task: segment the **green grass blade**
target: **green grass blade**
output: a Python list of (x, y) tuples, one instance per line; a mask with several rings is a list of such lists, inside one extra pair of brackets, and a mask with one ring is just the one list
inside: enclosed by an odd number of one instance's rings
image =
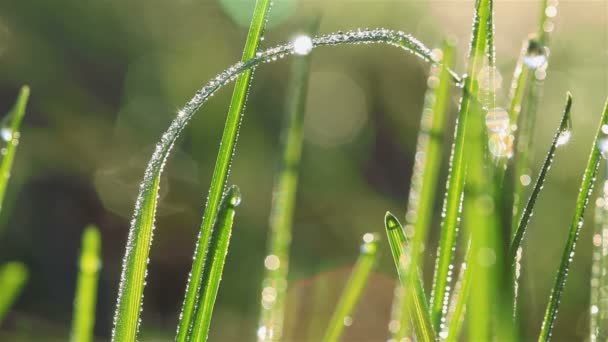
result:
[(608, 294), (606, 290), (608, 287), (608, 168), (605, 167), (605, 173), (603, 181), (603, 191), (601, 196), (596, 200), (595, 223), (595, 228), (592, 240), (593, 250), (592, 258), (590, 296), (590, 342), (605, 341), (608, 339)]
[(377, 260), (378, 241), (378, 237), (370, 233), (363, 235), (363, 244), (361, 245), (360, 254), (349, 279), (343, 291), (340, 299), (335, 309), (323, 339), (324, 342), (335, 342), (339, 340), (343, 332), (346, 320), (351, 319), (355, 308), (361, 296)]
[[(287, 281), (291, 235), (299, 174), (299, 169), (303, 140), (304, 117), (308, 85), (311, 54), (307, 54), (302, 56), (295, 58), (292, 65), (291, 76), (287, 99), (287, 114), (282, 131), (282, 153), (274, 184), (271, 211), (269, 220), (270, 228), (268, 239), (267, 255), (264, 261), (264, 278), (262, 282), (261, 310), (257, 335), (258, 341), (279, 341), (282, 337), (284, 318), (285, 303), (287, 291)], [(310, 38), (306, 36), (301, 36), (295, 39), (306, 43)], [(315, 20), (310, 31), (316, 31), (318, 26), (318, 20)], [(272, 296), (263, 295), (270, 289), (276, 295)]]
[(560, 124), (555, 134), (551, 145), (529, 199), (525, 207), (510, 245), (508, 259), (512, 266), (511, 274), (513, 278), (513, 291), (514, 295), (513, 302), (513, 312), (515, 315), (517, 306), (520, 268), (521, 268), (520, 261), (523, 253), (521, 247), (526, 230), (533, 213), (537, 199), (543, 188), (546, 177), (550, 169), (556, 153), (557, 147), (566, 144), (570, 137), (571, 131), (571, 115), (572, 97), (570, 93), (567, 93), (564, 110)]
[(10, 262), (0, 266), (0, 293), (3, 295), (0, 295), (0, 323), (2, 321), (22, 290), (28, 278), (28, 272), (26, 267), (24, 264), (17, 262)]
[(562, 294), (566, 284), (569, 268), (574, 256), (574, 251), (580, 230), (583, 225), (584, 219), (584, 213), (593, 189), (594, 183), (602, 156), (606, 151), (601, 151), (598, 143), (605, 134), (603, 131), (604, 125), (608, 125), (608, 99), (605, 106), (585, 170), (577, 198), (575, 213), (571, 223), (567, 241), (564, 249), (559, 267), (546, 310), (539, 337), (539, 341), (548, 341), (551, 336), (552, 330), (557, 314)]
[(454, 141), (452, 148), (450, 162), (450, 171), (447, 183), (443, 209), (443, 219), (441, 223), (441, 234), (436, 263), (433, 290), (431, 298), (431, 320), (434, 328), (439, 332), (443, 329), (441, 323), (448, 306), (449, 290), (450, 267), (453, 261), (455, 244), (458, 231), (458, 223), (464, 186), (466, 165), (465, 156), (468, 152), (465, 149), (465, 138), (466, 132), (469, 128), (468, 119), (474, 101), (472, 97), (478, 94), (478, 83), (477, 76), (486, 56), (488, 23), (491, 12), (491, 0), (478, 0), (476, 4), (473, 29), (469, 54), (468, 76), (464, 81), (464, 89), (459, 111)]
[(412, 277), (406, 278), (405, 270), (411, 265), (406, 265), (407, 261), (404, 255), (404, 251), (409, 243), (401, 224), (393, 214), (387, 212), (385, 216), (385, 226), (391, 251), (397, 270), (401, 285), (405, 288), (405, 298), (411, 319), (414, 323), (414, 327), (417, 338), (422, 341), (435, 341), (436, 335), (430, 321), (429, 310), (419, 270), (413, 271)]
[[(236, 82), (229, 108), (208, 195), (201, 226), (194, 253), (194, 260), (186, 288), (184, 301), (177, 332), (177, 341), (181, 342), (186, 340), (187, 332), (192, 320), (197, 303), (197, 299), (204, 267), (213, 225), (216, 220), (221, 197), (224, 190), (235, 149), (246, 100), (252, 78), (253, 72), (250, 68), (238, 77)], [(267, 19), (267, 15), (270, 7), (270, 0), (257, 0), (242, 57), (242, 62), (254, 58), (259, 46)]]
[(189, 341), (206, 341), (212, 316), (214, 306), (228, 250), (236, 208), (240, 204), (241, 196), (238, 187), (232, 186), (228, 190), (221, 203), (217, 220), (214, 226), (209, 248), (212, 254), (207, 260), (207, 265), (205, 265), (202, 284), (202, 291), (198, 305), (195, 319)]
[[(204, 85), (178, 113), (160, 140), (146, 168), (136, 201), (123, 260), (122, 271), (114, 319), (114, 328), (112, 332), (112, 341), (135, 341), (138, 332), (140, 313), (142, 309), (143, 293), (149, 253), (151, 246), (155, 215), (161, 175), (172, 148), (189, 121), (203, 104), (221, 88), (229, 83), (236, 77), (261, 64), (271, 62), (295, 53), (294, 44), (290, 43), (266, 49), (247, 61), (235, 64)], [(332, 33), (313, 38), (313, 48), (321, 46), (336, 46), (344, 44), (379, 43), (396, 46), (427, 61), (431, 61), (431, 51), (421, 43), (406, 33), (380, 29)], [(198, 279), (194, 280), (186, 297), (193, 308), (200, 283), (200, 271)], [(198, 270), (202, 270), (202, 250), (196, 250), (200, 258), (196, 263)], [(179, 340), (183, 341), (186, 337), (187, 325), (183, 323), (184, 331)], [(458, 75), (451, 73), (454, 81), (459, 82)], [(192, 322), (192, 313), (189, 309), (188, 320)], [(204, 219), (203, 224), (210, 228), (208, 221)], [(216, 212), (207, 206), (206, 210)], [(208, 229), (203, 231), (209, 235)], [(221, 150), (225, 150), (224, 144)]]
[(465, 257), (465, 262), (462, 263), (450, 302), (450, 306), (447, 317), (448, 327), (448, 332), (445, 341), (452, 342), (458, 341), (459, 338), (466, 309), (466, 300), (461, 300), (461, 297), (465, 299), (469, 297), (472, 282), (473, 272), (467, 271), (467, 266), (470, 261), (470, 242), (467, 247), (467, 251)]
[[(405, 277), (410, 278), (412, 269), (418, 269), (427, 238), (432, 216), (441, 162), (445, 131), (448, 115), (449, 100), (451, 85), (451, 78), (449, 69), (453, 62), (454, 48), (450, 43), (445, 42), (441, 51), (441, 65), (432, 66), (427, 83), (429, 87), (425, 95), (424, 105), (416, 149), (416, 157), (411, 180), (411, 185), (406, 212), (406, 229), (413, 232), (412, 244), (411, 248), (406, 248), (405, 253), (412, 266), (407, 268)], [(400, 309), (392, 310), (396, 313), (392, 320), (398, 322), (399, 329), (394, 332), (392, 338), (398, 341), (405, 337), (409, 322), (407, 303), (403, 300), (408, 296), (399, 296), (399, 290), (397, 290), (393, 306)]]
[(92, 341), (95, 321), (95, 314), (99, 273), (101, 266), (101, 237), (97, 228), (91, 225), (85, 228), (82, 239), (81, 252), (79, 264), (79, 271), (74, 306), (74, 310), (72, 322), (71, 341), (84, 342)]
[(0, 163), (0, 210), (1, 210), (5, 195), (7, 186), (11, 173), (12, 166), (14, 158), (19, 141), (21, 124), (26, 111), (26, 108), (30, 92), (30, 88), (27, 86), (23, 86), (20, 91), (15, 104), (5, 120), (9, 120), (0, 129), (0, 134), (3, 144), (7, 144), (3, 147), (2, 153), (3, 157)]

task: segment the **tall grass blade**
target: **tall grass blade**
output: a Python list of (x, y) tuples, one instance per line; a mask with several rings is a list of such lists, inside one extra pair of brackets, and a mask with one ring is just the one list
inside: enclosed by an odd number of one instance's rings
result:
[(28, 278), (28, 272), (26, 266), (19, 262), (8, 262), (0, 267), (0, 324), (21, 292)]
[(94, 226), (90, 225), (85, 228), (82, 238), (80, 261), (79, 262), (79, 273), (78, 277), (72, 322), (72, 327), (70, 340), (76, 342), (87, 342), (93, 340), (94, 334), (95, 317), (99, 271), (101, 267), (101, 237), (98, 229)]
[[(406, 231), (413, 232), (412, 244), (405, 249), (406, 260), (410, 260), (410, 266), (405, 271), (407, 279), (412, 276), (411, 270), (418, 269), (427, 238), (432, 216), (442, 156), (449, 105), (451, 84), (449, 69), (453, 61), (454, 48), (452, 44), (446, 41), (438, 57), (442, 64), (432, 66), (427, 82), (428, 87), (425, 97), (416, 150), (416, 154), (406, 212)], [(397, 342), (406, 337), (409, 323), (409, 318), (406, 299), (408, 291), (396, 290), (393, 306), (400, 309), (394, 310), (395, 314), (392, 319), (391, 327), (394, 331), (392, 336)]]
[[(469, 296), (472, 282), (473, 272), (467, 271), (467, 262), (470, 262), (470, 242), (467, 247), (467, 251), (465, 257), (465, 261), (461, 265), (457, 279), (451, 299), (447, 317), (448, 326), (447, 337), (444, 339), (449, 342), (453, 342), (458, 341), (464, 319), (466, 308), (466, 300)], [(465, 300), (461, 300), (462, 297)]]
[(595, 225), (595, 231), (592, 239), (593, 249), (592, 260), (591, 277), (590, 323), (590, 342), (605, 341), (608, 339), (608, 239), (608, 168), (605, 167), (605, 174), (603, 180), (603, 190), (602, 195), (596, 200)]
[(419, 269), (413, 270), (411, 278), (406, 278), (407, 261), (404, 255), (404, 251), (409, 243), (401, 224), (393, 214), (387, 212), (385, 216), (385, 226), (387, 233), (389, 243), (401, 285), (405, 291), (407, 307), (409, 308), (409, 316), (414, 323), (414, 327), (417, 339), (424, 341), (435, 341), (436, 335), (430, 322), (429, 309), (420, 274)]
[(9, 113), (3, 120), (2, 125), (0, 128), (0, 137), (4, 146), (1, 151), (2, 157), (0, 164), (0, 211), (1, 211), (6, 191), (7, 186), (11, 173), (12, 166), (14, 158), (19, 141), (21, 124), (26, 111), (26, 108), (30, 92), (30, 88), (26, 86), (21, 87), (21, 88), (14, 106)]
[(537, 199), (543, 188), (546, 177), (550, 169), (556, 153), (557, 147), (566, 144), (570, 137), (571, 133), (571, 115), (572, 97), (570, 93), (567, 93), (564, 110), (560, 124), (555, 134), (551, 145), (529, 199), (525, 207), (512, 240), (509, 251), (508, 260), (513, 264), (514, 286), (514, 309), (517, 306), (518, 280), (520, 272), (520, 260), (522, 256), (522, 251), (521, 246), (528, 225), (533, 213)]
[(354, 310), (361, 296), (373, 269), (377, 259), (378, 237), (370, 233), (363, 235), (363, 243), (360, 249), (360, 254), (349, 279), (343, 291), (340, 299), (335, 309), (323, 339), (324, 342), (337, 342), (342, 334), (345, 326), (351, 323)]
[(458, 228), (462, 197), (464, 187), (466, 164), (465, 156), (468, 152), (465, 147), (465, 137), (469, 125), (468, 121), (471, 109), (475, 102), (474, 98), (478, 93), (479, 86), (478, 81), (479, 71), (486, 57), (487, 45), (487, 33), (489, 29), (492, 0), (477, 0), (475, 10), (474, 21), (468, 61), (468, 76), (464, 81), (464, 89), (457, 120), (454, 141), (452, 148), (450, 162), (450, 169), (443, 206), (440, 243), (437, 254), (437, 260), (435, 270), (433, 291), (431, 298), (431, 321), (436, 331), (442, 331), (445, 327), (443, 323), (448, 305), (451, 271)]
[[(292, 42), (261, 51), (247, 61), (234, 64), (202, 87), (186, 105), (181, 109), (159, 141), (145, 171), (139, 190), (135, 205), (123, 260), (121, 279), (119, 288), (112, 335), (112, 340), (133, 341), (137, 336), (148, 258), (151, 246), (157, 200), (161, 175), (170, 152), (180, 134), (192, 117), (203, 104), (221, 88), (248, 70), (264, 63), (269, 63), (295, 53), (295, 47)], [(375, 29), (333, 33), (312, 38), (313, 48), (323, 46), (335, 46), (346, 44), (380, 43), (398, 47), (428, 61), (432, 60), (430, 50), (411, 36), (404, 33), (383, 29)], [(451, 71), (454, 82), (460, 82), (460, 77)], [(180, 340), (185, 339), (187, 328), (185, 324)], [(192, 289), (189, 298), (199, 292)], [(191, 312), (188, 320), (192, 320)]]
[(534, 132), (537, 111), (547, 70), (549, 65), (549, 42), (550, 34), (554, 28), (554, 18), (557, 13), (558, 0), (542, 0), (540, 10), (539, 26), (536, 33), (529, 41), (523, 65), (525, 73), (530, 75), (522, 86), (525, 91), (523, 98), (521, 113), (517, 122), (517, 141), (516, 148), (517, 152), (514, 159), (515, 166), (514, 179), (514, 217), (513, 224), (517, 223), (521, 214), (522, 200), (528, 182), (522, 182), (521, 180), (529, 179), (531, 174), (530, 163), (532, 156), (530, 146), (533, 146)]
[[(184, 300), (177, 332), (177, 341), (185, 341), (186, 335), (196, 308), (202, 274), (203, 274), (209, 241), (212, 233), (212, 229), (217, 217), (219, 204), (223, 193), (234, 154), (240, 126), (253, 73), (253, 69), (249, 69), (237, 78), (230, 104), (214, 170), (200, 229), (195, 248), (193, 265), (187, 283)], [(242, 57), (242, 62), (255, 57), (262, 37), (271, 3), (271, 0), (257, 0), (253, 16)]]
[(209, 246), (211, 257), (207, 259), (202, 280), (202, 291), (198, 305), (195, 319), (189, 341), (206, 341), (212, 316), (214, 306), (228, 250), (234, 219), (236, 207), (240, 204), (241, 198), (240, 192), (237, 186), (231, 186), (224, 196), (220, 205), (218, 216), (213, 228), (213, 232)]
[[(290, 85), (287, 98), (287, 115), (282, 132), (282, 153), (274, 185), (270, 218), (270, 229), (268, 239), (267, 255), (264, 260), (265, 272), (262, 284), (261, 311), (257, 335), (258, 341), (277, 341), (281, 340), (283, 330), (285, 303), (288, 284), (287, 280), (292, 226), (299, 174), (299, 167), (302, 149), (305, 107), (307, 95), (311, 53), (293, 59)], [(302, 35), (295, 39), (305, 52), (307, 46), (312, 47), (312, 41), (308, 36)], [(263, 295), (269, 291), (273, 291), (273, 296)], [(318, 20), (314, 24), (313, 30), (317, 30)]]
[(574, 256), (574, 251), (580, 230), (584, 222), (584, 213), (591, 195), (601, 159), (603, 154), (608, 152), (604, 148), (606, 144), (598, 144), (605, 136), (604, 130), (608, 128), (608, 101), (607, 99), (603, 113), (593, 144), (585, 170), (577, 198), (575, 213), (571, 223), (567, 241), (562, 256), (557, 274), (545, 313), (539, 337), (539, 341), (548, 341), (551, 337), (553, 327), (557, 314), (562, 294), (566, 284), (569, 268)]

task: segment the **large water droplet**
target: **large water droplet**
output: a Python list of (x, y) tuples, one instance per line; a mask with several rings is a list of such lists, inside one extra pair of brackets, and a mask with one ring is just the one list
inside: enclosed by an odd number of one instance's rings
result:
[(604, 137), (602, 137), (598, 142), (598, 148), (601, 154), (604, 159), (608, 159), (608, 138)]
[(300, 35), (293, 40), (293, 50), (295, 54), (300, 55), (306, 55), (310, 53), (312, 51), (313, 47), (313, 43), (312, 39), (308, 36), (304, 35)]
[(547, 49), (543, 46), (536, 40), (530, 40), (526, 54), (523, 61), (526, 66), (532, 69), (536, 69), (545, 65), (547, 61)]
[(490, 132), (499, 133), (504, 133), (508, 131), (510, 123), (509, 113), (503, 108), (497, 107), (497, 108), (490, 109), (486, 115), (486, 124), (487, 128)]
[(565, 130), (561, 132), (560, 133), (556, 142), (556, 146), (560, 146), (564, 145), (570, 140), (571, 136), (571, 131), (569, 130)]
[(2, 127), (0, 130), (0, 136), (4, 142), (9, 142), (12, 140), (13, 134), (13, 133), (10, 127)]

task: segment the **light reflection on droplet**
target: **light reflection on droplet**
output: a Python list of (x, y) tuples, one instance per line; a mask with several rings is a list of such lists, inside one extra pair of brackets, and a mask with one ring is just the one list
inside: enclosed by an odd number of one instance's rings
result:
[(280, 258), (275, 255), (269, 255), (265, 258), (264, 263), (265, 267), (270, 270), (277, 270), (280, 266)]
[(301, 35), (296, 37), (293, 41), (293, 50), (295, 54), (300, 55), (305, 55), (309, 54), (312, 50), (313, 48), (313, 44), (312, 40), (309, 36), (303, 35)]
[(530, 175), (524, 174), (520, 176), (520, 181), (523, 186), (528, 186), (531, 182), (531, 177), (529, 176)]
[(608, 138), (604, 137), (598, 140), (598, 148), (600, 153), (604, 159), (608, 159)]
[(485, 117), (487, 129), (491, 132), (497, 133), (502, 132), (507, 132), (510, 126), (510, 120), (508, 112), (502, 108), (498, 107), (489, 110)]
[(351, 326), (353, 322), (353, 319), (349, 316), (345, 316), (343, 322), (345, 326)]
[(556, 142), (556, 146), (560, 146), (564, 145), (570, 140), (571, 136), (571, 131), (569, 130), (564, 130), (566, 131), (562, 131), (559, 135)]
[(4, 142), (8, 142), (11, 141), (13, 136), (11, 128), (7, 127), (2, 127), (0, 130), (0, 136)]

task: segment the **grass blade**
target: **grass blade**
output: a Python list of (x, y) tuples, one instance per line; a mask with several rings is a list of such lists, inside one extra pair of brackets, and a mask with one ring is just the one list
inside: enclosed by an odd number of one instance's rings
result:
[(406, 276), (405, 271), (406, 267), (405, 263), (407, 262), (404, 257), (404, 251), (409, 243), (401, 224), (393, 214), (387, 212), (385, 216), (385, 226), (387, 233), (389, 243), (401, 285), (405, 288), (406, 296), (406, 301), (410, 309), (409, 314), (414, 325), (416, 336), (420, 341), (435, 341), (436, 336), (430, 321), (429, 310), (419, 270), (417, 269), (409, 279)]
[(240, 204), (241, 196), (238, 187), (232, 186), (227, 192), (221, 202), (217, 220), (215, 223), (209, 247), (212, 254), (205, 265), (202, 284), (202, 291), (198, 305), (195, 319), (189, 341), (206, 341), (208, 333), (214, 306), (228, 250), (236, 208)]
[(593, 250), (591, 276), (590, 325), (590, 342), (605, 341), (608, 337), (608, 294), (605, 289), (608, 289), (608, 185), (608, 168), (605, 168), (605, 172), (603, 184), (603, 194), (596, 200), (595, 225), (595, 229), (592, 241), (593, 245)]
[(0, 293), (2, 294), (0, 297), (0, 323), (2, 321), (22, 290), (28, 278), (28, 271), (24, 264), (17, 262), (10, 262), (0, 266)]
[(378, 237), (370, 233), (363, 235), (363, 244), (361, 245), (360, 254), (349, 279), (343, 291), (340, 299), (335, 309), (323, 339), (324, 342), (334, 342), (338, 341), (344, 329), (347, 320), (350, 319), (368, 281), (377, 259)]
[[(236, 82), (229, 108), (208, 195), (201, 226), (194, 253), (194, 260), (186, 288), (185, 296), (177, 331), (177, 341), (181, 342), (186, 340), (188, 328), (192, 322), (192, 318), (196, 309), (197, 299), (205, 264), (209, 241), (212, 233), (212, 229), (217, 217), (220, 201), (227, 179), (236, 144), (238, 133), (244, 110), (246, 100), (252, 78), (253, 72), (250, 68), (238, 77)], [(267, 15), (270, 7), (270, 0), (257, 0), (242, 57), (242, 62), (254, 58), (259, 46), (267, 19)]]
[[(229, 83), (236, 77), (261, 64), (271, 62), (295, 53), (294, 44), (290, 43), (266, 49), (247, 61), (234, 64), (202, 87), (177, 115), (161, 138), (146, 168), (137, 197), (129, 231), (122, 268), (112, 334), (112, 341), (135, 341), (138, 332), (140, 313), (142, 309), (143, 292), (147, 269), (147, 262), (152, 241), (156, 208), (161, 176), (164, 166), (177, 139), (189, 121), (201, 106), (221, 88)], [(337, 46), (343, 44), (380, 43), (399, 47), (427, 61), (431, 61), (431, 52), (421, 43), (406, 33), (380, 29), (332, 33), (313, 38), (313, 48), (321, 46)], [(186, 297), (193, 308), (196, 300), (200, 279), (195, 279)], [(200, 257), (196, 264), (199, 277), (202, 269), (202, 250), (196, 250)], [(187, 325), (183, 323), (184, 328), (179, 341), (186, 339)], [(457, 83), (460, 79), (457, 74), (451, 73)], [(192, 313), (189, 309), (188, 320), (192, 322)], [(225, 156), (225, 145), (222, 145), (222, 155)], [(206, 229), (204, 234), (210, 234)], [(206, 208), (207, 211), (216, 211)], [(204, 224), (209, 220), (203, 220)]]
[(477, 77), (483, 61), (486, 56), (488, 27), (490, 22), (492, 0), (477, 0), (474, 17), (474, 22), (469, 55), (468, 76), (464, 81), (464, 89), (457, 120), (454, 141), (452, 148), (450, 162), (450, 171), (447, 183), (443, 209), (443, 219), (441, 223), (441, 234), (436, 263), (433, 290), (431, 298), (431, 320), (434, 328), (438, 331), (443, 331), (442, 320), (445, 316), (448, 305), (450, 269), (453, 261), (455, 244), (458, 231), (458, 224), (465, 179), (466, 162), (464, 156), (468, 153), (465, 149), (465, 133), (470, 130), (468, 121), (474, 100), (472, 97), (478, 94), (479, 87)]
[(79, 264), (79, 272), (74, 307), (74, 312), (72, 322), (71, 341), (84, 342), (92, 341), (95, 322), (95, 314), (99, 273), (101, 265), (101, 239), (99, 231), (96, 227), (91, 225), (85, 228), (82, 239), (81, 252)]
[(602, 156), (606, 151), (601, 151), (598, 143), (605, 134), (603, 130), (608, 123), (608, 100), (607, 100), (593, 144), (585, 170), (577, 198), (575, 213), (572, 220), (567, 241), (564, 249), (559, 267), (546, 310), (539, 337), (539, 341), (548, 341), (551, 336), (552, 330), (557, 314), (561, 297), (565, 286), (570, 265), (573, 259), (575, 246), (578, 238), (579, 233), (584, 221), (584, 213), (593, 189), (594, 183)]
[[(258, 341), (281, 341), (284, 320), (285, 300), (287, 292), (287, 280), (293, 216), (296, 198), (299, 174), (299, 169), (303, 140), (304, 117), (308, 85), (311, 53), (295, 58), (292, 65), (290, 87), (288, 91), (287, 115), (282, 131), (282, 154), (274, 184), (270, 221), (268, 252), (264, 260), (265, 272), (262, 284), (261, 311), (257, 335)], [(293, 41), (299, 41), (303, 48), (313, 43), (308, 36), (303, 35), (298, 37)], [(316, 31), (318, 26), (318, 19), (312, 25), (311, 31)], [(270, 289), (276, 295), (272, 296), (263, 295)]]
[[(454, 47), (447, 41), (441, 51), (441, 65), (432, 66), (427, 83), (429, 87), (426, 92), (416, 150), (416, 157), (411, 180), (411, 185), (406, 212), (406, 229), (413, 232), (412, 247), (405, 249), (406, 260), (411, 260), (410, 266), (405, 269), (406, 279), (412, 276), (411, 270), (418, 269), (427, 238), (433, 211), (438, 180), (441, 163), (442, 151), (448, 114), (449, 100), (451, 84), (449, 69), (453, 61)], [(391, 336), (398, 341), (405, 337), (409, 322), (407, 304), (404, 300), (407, 296), (395, 296), (393, 307), (398, 308), (404, 308), (394, 310), (396, 314), (391, 320), (399, 322), (397, 331)], [(405, 291), (397, 289), (397, 294)]]
[(522, 255), (521, 246), (527, 227), (531, 218), (537, 200), (544, 185), (545, 180), (554, 159), (558, 146), (564, 145), (569, 139), (571, 132), (571, 115), (572, 97), (570, 93), (567, 93), (565, 106), (561, 121), (553, 140), (538, 177), (528, 201), (525, 207), (520, 220), (516, 229), (510, 246), (508, 260), (512, 263), (514, 280), (514, 309), (517, 304), (519, 270), (520, 268), (519, 261)]
[[(452, 342), (458, 341), (464, 319), (466, 308), (466, 300), (469, 296), (471, 288), (473, 272), (467, 271), (467, 265), (470, 261), (470, 242), (467, 247), (467, 251), (465, 257), (465, 262), (462, 263), (450, 302), (450, 307), (447, 318), (448, 324), (448, 332), (445, 341)], [(461, 297), (466, 299), (461, 301)]]
[(3, 144), (6, 144), (2, 151), (3, 156), (0, 165), (0, 210), (1, 210), (11, 172), (13, 162), (20, 136), (20, 129), (23, 118), (25, 114), (27, 104), (30, 92), (30, 88), (27, 86), (23, 86), (20, 91), (14, 106), (4, 120), (5, 120), (0, 128), (0, 134)]

